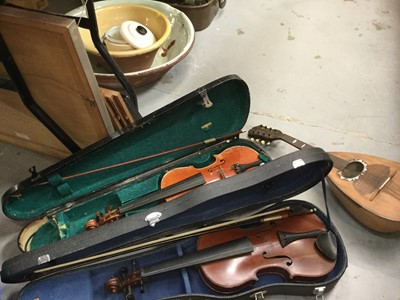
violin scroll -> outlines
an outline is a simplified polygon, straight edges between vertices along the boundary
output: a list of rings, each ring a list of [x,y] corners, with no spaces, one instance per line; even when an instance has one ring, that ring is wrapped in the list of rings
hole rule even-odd
[[[106,213],[104,215],[102,212],[98,211],[96,213],[96,217],[97,218],[88,220],[85,224],[85,230],[91,230],[99,227],[105,224],[111,223],[123,217],[118,211],[118,209],[111,209],[111,207],[107,207],[106,209]]]
[[[107,281],[104,285],[106,290],[107,290],[111,293],[119,293],[124,292],[128,295],[133,295],[132,290],[133,286],[139,285],[141,293],[145,292],[144,291],[144,280],[142,276],[140,271],[134,271],[128,274],[127,268],[121,268],[118,274],[115,275]]]
[[[120,278],[116,277],[112,277],[105,283],[105,287],[109,292],[114,293],[119,293],[123,290],[123,286],[121,281]]]

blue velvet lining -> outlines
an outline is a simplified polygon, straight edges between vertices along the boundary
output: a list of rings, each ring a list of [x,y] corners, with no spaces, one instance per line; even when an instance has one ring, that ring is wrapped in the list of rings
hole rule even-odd
[[[143,255],[139,255],[127,261],[94,268],[75,271],[32,282],[23,289],[19,298],[23,300],[40,299],[82,299],[88,300],[95,299],[124,299],[124,294],[113,294],[105,289],[104,283],[123,267],[127,268],[130,273],[135,265],[135,270],[193,252],[196,250],[197,238],[193,237],[185,240],[175,245],[165,246],[157,250],[150,251]],[[194,267],[187,268],[153,276],[145,281],[143,294],[137,286],[132,289],[136,300],[145,300],[184,296],[200,295],[217,298],[223,295],[213,290],[205,284],[198,269]],[[334,269],[321,281],[324,285],[328,282],[337,280],[343,273],[347,266],[347,257],[343,243],[335,229],[332,229],[338,238],[338,257]],[[286,283],[283,277],[277,274],[271,273],[257,276],[259,280],[249,287],[240,290],[241,294],[273,285],[288,285],[288,294],[292,283]],[[318,215],[326,224],[327,220],[324,214],[318,211]],[[297,285],[308,285],[315,283],[309,282],[304,283],[298,282]]]

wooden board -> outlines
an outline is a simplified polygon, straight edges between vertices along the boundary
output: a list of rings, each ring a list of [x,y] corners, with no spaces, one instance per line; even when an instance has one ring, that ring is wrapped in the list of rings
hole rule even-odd
[[[103,100],[85,49],[81,40],[75,21],[64,17],[48,15],[43,13],[4,6],[0,6],[0,32],[16,63],[33,97],[38,104],[82,149],[115,131],[112,124]],[[27,121],[20,119],[16,120],[6,115],[0,121],[1,138],[5,136],[16,135],[12,132],[6,132],[4,128],[9,128]],[[52,140],[37,140],[41,135],[31,137],[31,142],[44,145],[49,144],[54,145]],[[12,126],[3,125],[10,122],[17,123]],[[21,115],[26,115],[26,111],[21,110]],[[0,98],[0,102],[6,102],[4,98]],[[62,147],[58,150],[64,151],[66,147]]]
[[[7,0],[6,3],[21,7],[30,9],[41,10],[45,9],[48,5],[48,0]]]
[[[0,140],[26,148],[58,158],[62,158],[67,157],[70,153],[68,149],[43,125],[36,118],[24,105],[18,94],[18,93],[0,88],[0,127]]]

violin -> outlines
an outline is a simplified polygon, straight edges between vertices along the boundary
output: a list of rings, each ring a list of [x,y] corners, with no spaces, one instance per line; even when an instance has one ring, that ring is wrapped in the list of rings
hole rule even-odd
[[[197,248],[199,250],[242,237],[248,237],[252,243],[254,250],[251,254],[229,259],[225,259],[201,265],[200,270],[203,279],[210,288],[221,293],[232,293],[255,283],[261,274],[275,273],[279,274],[288,282],[304,281],[312,282],[324,278],[335,266],[337,251],[336,239],[333,233],[327,231],[325,226],[315,214],[291,216],[289,221],[283,219],[246,228],[240,227],[204,234],[199,237]]]
[[[169,171],[162,177],[161,184],[162,189],[172,185],[196,174],[201,174],[207,183],[211,183],[219,180],[228,178],[248,170],[259,165],[263,162],[259,158],[259,153],[250,147],[244,146],[234,146],[226,149],[222,152],[220,154],[214,155],[215,160],[212,164],[202,168],[195,168],[194,166],[190,166],[175,168]],[[182,193],[166,198],[166,202],[172,200],[180,196]]]
[[[332,270],[335,265],[337,254],[337,245],[335,235],[326,229],[325,224],[314,214],[315,210],[294,210],[292,214],[272,212],[270,217],[255,218],[251,223],[243,219],[242,225],[227,229],[211,230],[199,236],[197,243],[197,250],[192,253],[162,261],[157,264],[148,266],[138,269],[134,267],[131,273],[125,271],[115,275],[105,283],[105,287],[109,292],[118,293],[125,291],[127,295],[132,293],[132,286],[140,286],[140,290],[144,293],[144,283],[150,280],[151,276],[186,267],[199,266],[199,270],[205,283],[214,290],[221,293],[232,293],[251,285],[258,280],[259,274],[277,273],[283,276],[288,282],[314,282],[324,277]]]
[[[255,150],[246,146],[232,146],[218,154],[214,155],[214,162],[206,167],[198,168],[190,166],[175,168],[165,173],[161,180],[160,186],[160,190],[150,193],[122,206],[118,209],[106,208],[106,212],[104,215],[101,211],[96,212],[96,218],[86,222],[85,226],[85,230],[90,230],[96,228],[105,224],[113,222],[123,217],[125,213],[129,212],[154,202],[162,200],[169,201],[178,197],[201,185],[210,183],[233,176],[258,166],[265,162],[259,158],[260,154]]]

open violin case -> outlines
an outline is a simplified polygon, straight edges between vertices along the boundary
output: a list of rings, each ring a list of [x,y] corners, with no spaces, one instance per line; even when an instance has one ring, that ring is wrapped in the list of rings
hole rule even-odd
[[[250,109],[250,96],[247,84],[234,74],[214,81],[188,94],[138,121],[132,128],[114,135],[78,152],[39,173],[31,166],[31,176],[8,190],[2,197],[2,209],[9,218],[28,222],[19,235],[18,243],[22,253],[2,263],[1,280],[6,283],[31,282],[20,292],[20,299],[186,299],[250,298],[261,299],[268,294],[319,295],[333,287],[343,274],[347,266],[347,255],[340,235],[327,215],[307,201],[289,199],[321,183],[332,168],[332,162],[328,154],[321,148],[304,149],[273,159],[261,148],[247,139],[239,138]],[[252,257],[259,260],[254,263],[246,260]]]

